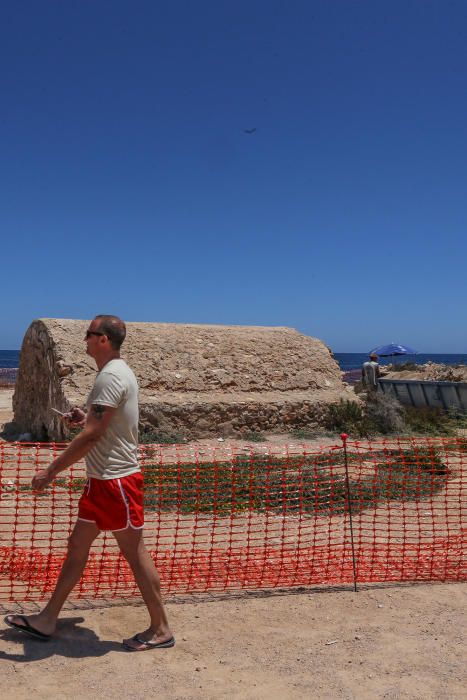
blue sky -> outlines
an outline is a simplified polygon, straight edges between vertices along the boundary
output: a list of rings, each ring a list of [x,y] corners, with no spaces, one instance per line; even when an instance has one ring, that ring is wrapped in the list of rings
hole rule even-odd
[[[322,339],[337,352],[359,352],[392,341],[413,345],[421,352],[467,352],[465,263],[467,211],[467,2],[358,0],[149,2],[44,0],[5,4],[0,31],[2,109],[0,115],[1,336],[0,348],[17,349],[31,320],[40,317],[90,318],[97,313],[116,313],[127,320],[289,326]]]

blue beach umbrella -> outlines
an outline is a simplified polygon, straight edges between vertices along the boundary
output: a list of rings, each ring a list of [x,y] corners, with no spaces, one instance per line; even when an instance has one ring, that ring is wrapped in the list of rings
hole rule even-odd
[[[386,357],[402,355],[407,355],[418,354],[418,351],[406,345],[398,344],[391,343],[391,344],[380,346],[372,350],[370,354],[374,353],[375,354],[381,357]]]

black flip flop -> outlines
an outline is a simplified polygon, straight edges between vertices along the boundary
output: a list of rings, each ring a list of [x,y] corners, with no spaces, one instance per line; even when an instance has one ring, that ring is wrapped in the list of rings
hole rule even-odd
[[[157,643],[141,639],[137,633],[131,639],[131,641],[135,641],[139,644],[145,647],[141,649],[137,649],[127,644],[123,643],[124,648],[129,651],[135,651],[135,652],[161,648],[172,648],[175,644],[175,638],[173,637],[166,641]]]
[[[9,626],[20,631],[29,636],[42,641],[49,641],[52,635],[50,635],[43,633],[31,626],[26,617],[22,615],[10,614],[12,615],[8,615],[4,618],[4,622]],[[13,622],[11,618],[16,618],[22,621],[25,624],[18,624]]]

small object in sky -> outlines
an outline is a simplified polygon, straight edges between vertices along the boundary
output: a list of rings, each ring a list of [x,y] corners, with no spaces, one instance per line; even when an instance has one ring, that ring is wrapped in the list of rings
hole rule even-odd
[[[249,129],[245,129],[244,132],[246,134],[252,134],[256,132],[257,130],[256,126],[255,128]]]

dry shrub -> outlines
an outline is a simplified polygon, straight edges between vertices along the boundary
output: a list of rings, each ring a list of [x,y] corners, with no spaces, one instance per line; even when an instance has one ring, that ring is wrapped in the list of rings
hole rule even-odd
[[[367,420],[371,433],[387,434],[404,432],[406,429],[404,418],[404,409],[398,400],[393,397],[377,392],[367,395],[365,410]]]

